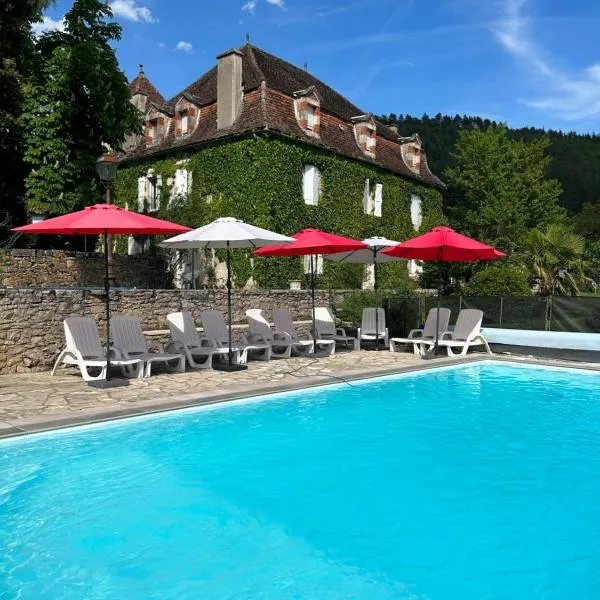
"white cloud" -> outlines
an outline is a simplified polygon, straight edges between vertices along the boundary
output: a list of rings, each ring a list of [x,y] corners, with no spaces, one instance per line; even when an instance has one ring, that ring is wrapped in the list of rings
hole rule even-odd
[[[160,42],[158,45],[160,49],[162,49],[166,48],[166,44],[164,42]]]
[[[530,107],[549,112],[558,117],[568,121],[575,121],[600,116],[600,64],[594,64],[578,72],[571,71],[567,72],[555,66],[545,50],[538,45],[530,32],[530,22],[522,12],[528,0],[502,0],[502,18],[491,30],[506,51],[513,55],[532,77],[536,77],[536,84],[539,88],[541,83],[544,87],[543,97],[522,101]]]
[[[159,20],[153,16],[149,8],[145,6],[137,5],[135,0],[115,0],[109,5],[115,17],[119,16],[134,22],[155,23]]]
[[[60,19],[55,20],[48,16],[44,16],[41,21],[33,24],[32,27],[32,32],[35,37],[38,37],[43,34],[52,31],[64,31],[65,25],[64,17]]]
[[[193,47],[191,43],[184,41],[179,41],[176,46],[175,49],[176,50],[182,51],[187,53],[191,53],[193,51]]]
[[[258,0],[247,0],[242,6],[242,11],[248,12],[254,14],[258,4]],[[285,0],[265,0],[269,5],[276,6],[283,9],[285,8]]]

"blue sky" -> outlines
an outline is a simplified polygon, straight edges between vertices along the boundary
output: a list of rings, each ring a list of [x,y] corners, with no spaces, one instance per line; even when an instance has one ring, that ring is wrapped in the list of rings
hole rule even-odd
[[[170,98],[214,65],[216,55],[231,47],[242,46],[248,32],[252,43],[297,65],[307,62],[312,73],[370,113],[473,114],[504,121],[513,126],[535,126],[584,132],[600,132],[600,2],[592,0],[388,0],[110,0],[117,20],[123,25],[123,38],[117,49],[120,64],[130,79],[136,74],[138,63],[143,63],[147,74],[165,97]],[[48,13],[43,26],[54,27],[72,4],[72,0],[58,0]]]

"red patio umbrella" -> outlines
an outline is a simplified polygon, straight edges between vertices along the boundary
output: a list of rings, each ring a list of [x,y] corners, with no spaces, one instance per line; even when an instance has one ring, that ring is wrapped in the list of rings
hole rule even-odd
[[[383,251],[383,254],[400,258],[433,261],[438,261],[438,284],[436,330],[436,337],[434,347],[428,357],[437,355],[438,346],[440,298],[442,281],[441,276],[440,262],[463,262],[498,259],[506,255],[505,254],[488,245],[458,233],[451,228],[440,226],[432,229],[431,231],[401,243]]]
[[[290,236],[296,239],[291,243],[264,247],[254,252],[256,256],[303,256],[310,255],[311,277],[312,315],[312,332],[316,339],[315,316],[315,289],[316,285],[315,270],[315,256],[321,254],[331,254],[370,248],[365,243],[341,236],[336,235],[317,229],[306,229]]]
[[[127,210],[111,204],[97,204],[72,213],[48,219],[44,221],[14,228],[15,232],[35,234],[82,235],[103,234],[105,246],[105,274],[106,312],[107,375],[107,379],[110,380],[110,286],[108,264],[108,234],[146,235],[159,234],[175,234],[190,231],[190,228]]]

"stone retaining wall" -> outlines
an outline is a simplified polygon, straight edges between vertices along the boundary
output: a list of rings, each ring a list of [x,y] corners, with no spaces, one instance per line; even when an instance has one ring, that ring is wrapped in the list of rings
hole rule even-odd
[[[12,249],[10,250],[0,250],[0,285],[8,287],[42,286],[47,287],[62,287],[102,286],[104,276],[104,255],[99,253],[88,253],[57,250]],[[167,287],[169,277],[164,259],[158,256],[148,255],[129,256],[125,255],[114,255],[113,262],[117,285],[132,288],[162,288]]]
[[[80,315],[92,316],[97,322],[103,335],[105,319],[105,307],[102,291],[93,292],[80,290],[19,288],[0,288],[0,374],[47,370],[51,368],[56,357],[64,346],[63,321],[67,316]],[[166,314],[182,310],[191,312],[199,325],[201,311],[207,309],[217,309],[225,312],[227,308],[226,290],[145,290],[129,291],[118,290],[111,292],[112,314],[131,314],[139,318],[145,330],[166,329]],[[233,295],[233,308],[234,322],[239,323],[245,322],[245,311],[250,308],[264,308],[270,319],[272,309],[280,306],[289,308],[295,320],[310,319],[310,291],[283,290],[279,291],[235,291]],[[332,292],[318,291],[316,299],[318,305],[341,304],[345,291]]]

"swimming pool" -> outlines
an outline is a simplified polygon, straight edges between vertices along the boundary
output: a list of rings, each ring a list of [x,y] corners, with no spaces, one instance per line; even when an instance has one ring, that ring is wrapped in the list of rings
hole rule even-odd
[[[583,371],[517,366],[490,362],[312,389],[203,409],[187,410],[0,442],[0,599],[188,599],[217,600],[358,599],[465,600],[600,598],[600,375]]]

